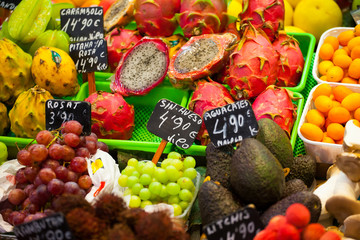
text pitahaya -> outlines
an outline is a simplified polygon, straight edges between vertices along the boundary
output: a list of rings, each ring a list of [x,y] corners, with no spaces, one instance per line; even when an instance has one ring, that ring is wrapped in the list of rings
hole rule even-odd
[[[168,46],[161,39],[153,38],[143,37],[136,45],[124,54],[112,79],[110,86],[112,92],[118,92],[124,96],[131,95],[143,95],[148,93],[152,89],[163,81],[167,73],[169,62]]]
[[[124,53],[134,46],[137,42],[141,40],[142,36],[140,35],[138,31],[126,29],[123,29],[115,28],[108,34],[107,34],[105,38],[107,42],[108,60],[108,62],[111,72],[114,72],[118,65],[118,64],[122,57]]]
[[[91,131],[95,133],[100,138],[114,139],[118,139],[127,140],[131,138],[134,127],[135,114],[133,105],[128,104],[124,99],[119,93],[112,93],[97,91],[84,100],[91,103],[91,122],[92,124]]]
[[[279,56],[278,54],[267,37],[261,29],[257,30],[250,24],[248,23],[242,25],[242,38],[230,56],[229,64],[226,69],[224,75],[225,73],[224,81],[228,84],[231,89],[230,93],[236,100],[253,98],[260,94],[269,85],[275,84],[277,77],[277,67]]]
[[[219,33],[223,31],[228,22],[227,9],[227,5],[225,0],[182,0],[181,5],[179,17],[179,24],[183,31],[185,37],[189,38],[196,35],[215,33]]]
[[[191,37],[189,41],[184,45],[180,49],[171,59],[169,66],[168,75],[172,84],[176,87],[183,87],[188,86],[195,80],[209,76],[217,72],[224,67],[228,60],[229,54],[229,49],[236,41],[236,35],[229,33],[223,34],[203,34],[205,35]]]
[[[200,80],[196,82],[196,87],[191,98],[189,105],[189,109],[200,115],[203,118],[204,113],[209,110],[223,106],[234,102],[234,101],[229,92],[224,86],[219,83],[212,81]],[[201,145],[206,145],[210,142],[210,138],[207,130],[206,129],[204,120],[196,138],[198,140],[201,142]]]
[[[280,57],[278,64],[278,79],[276,83],[277,86],[294,87],[298,84],[301,79],[302,74],[304,66],[304,58],[300,49],[299,44],[296,39],[288,35],[284,32],[281,32],[278,37],[273,43],[274,48],[278,51]]]
[[[256,118],[258,120],[262,118],[268,118],[274,120],[287,134],[290,138],[292,129],[297,115],[296,110],[297,106],[292,102],[293,98],[295,100],[292,93],[287,89],[271,85],[256,98],[252,105],[253,110]]]
[[[249,21],[253,24],[256,29],[261,28],[267,35],[272,42],[277,36],[279,30],[284,29],[284,19],[285,13],[284,4],[283,0],[242,0],[242,11],[239,15],[240,21]]]
[[[150,36],[171,36],[178,25],[175,15],[177,13],[180,11],[180,4],[181,0],[137,0],[135,4],[135,13],[134,15],[138,30],[143,34]]]

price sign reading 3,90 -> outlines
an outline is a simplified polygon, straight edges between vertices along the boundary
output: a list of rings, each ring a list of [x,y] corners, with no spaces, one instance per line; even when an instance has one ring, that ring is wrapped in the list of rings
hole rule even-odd
[[[234,103],[226,105],[225,106],[210,110],[204,113],[203,117],[206,128],[208,130],[210,138],[216,147],[218,147],[242,141],[244,138],[253,137],[257,135],[258,129],[258,124],[250,103],[248,100],[241,100]]]
[[[147,127],[148,131],[158,136],[167,141],[172,143],[181,148],[185,149],[189,148],[192,144],[194,140],[197,135],[202,123],[201,117],[197,114],[169,100],[165,99],[161,99],[156,105],[152,114],[148,122]]]

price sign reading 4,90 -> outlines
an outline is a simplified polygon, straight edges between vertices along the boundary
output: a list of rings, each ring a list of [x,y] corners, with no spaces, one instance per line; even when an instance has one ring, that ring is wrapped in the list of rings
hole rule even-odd
[[[208,240],[252,240],[256,235],[259,232],[263,229],[263,225],[260,220],[258,212],[254,208],[246,207],[232,214],[207,225],[205,225],[203,229],[206,235]]]
[[[242,141],[245,138],[256,136],[258,129],[258,124],[250,103],[248,100],[241,100],[234,103],[226,105],[225,106],[210,110],[204,113],[203,117],[206,128],[208,130],[210,138],[214,145],[218,147]]]
[[[83,125],[83,131],[85,135],[89,135],[91,132],[91,105],[89,102],[81,101],[74,101],[55,99],[50,99],[46,101],[45,111],[46,129],[50,131],[60,128],[63,123],[67,121],[73,120],[77,121]]]
[[[201,117],[197,114],[169,100],[165,99],[161,99],[156,105],[152,114],[148,122],[147,127],[148,131],[156,135],[169,142],[170,142],[183,149],[186,149],[190,147],[194,141],[194,140],[197,135],[202,123]]]
[[[108,67],[107,52],[107,45],[105,39],[99,39],[95,40],[73,43],[71,43],[69,47],[70,56],[74,60],[78,73],[85,73],[99,71],[104,71]]]

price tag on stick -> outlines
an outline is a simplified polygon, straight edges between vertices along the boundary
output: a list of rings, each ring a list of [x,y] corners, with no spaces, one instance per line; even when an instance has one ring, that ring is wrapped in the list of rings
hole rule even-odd
[[[186,149],[190,147],[193,143],[197,135],[202,123],[201,117],[197,114],[169,100],[165,99],[161,99],[156,105],[152,114],[148,122],[147,127],[148,131],[162,138],[163,139],[153,159],[153,162],[157,162],[162,152],[165,147],[167,142],[170,142],[181,148]]]
[[[256,235],[259,232],[264,228],[262,223],[260,220],[258,212],[254,208],[246,207],[242,209],[229,215],[224,218],[217,221],[204,226],[203,229],[206,235],[208,240],[252,240]]]
[[[258,124],[250,103],[248,100],[241,100],[234,103],[210,110],[204,113],[203,117],[206,128],[208,131],[211,140],[216,147],[218,147],[242,141],[244,138],[253,137],[257,135],[258,129]]]
[[[74,101],[54,99],[50,99],[46,101],[45,112],[46,125],[46,129],[50,131],[60,128],[63,123],[67,121],[73,120],[77,121],[83,125],[83,133],[86,135],[90,135],[91,131],[91,103],[84,101]]]
[[[8,10],[9,11],[14,10],[16,7],[21,1],[22,0],[0,0],[0,8],[3,8]],[[5,18],[7,17],[9,16],[5,16]],[[10,12],[5,12],[8,13]]]
[[[13,231],[16,236],[18,240],[32,240],[30,239],[42,240],[55,239],[70,240],[74,239],[66,221],[62,213],[56,213],[44,218],[38,219],[25,223],[15,226]]]

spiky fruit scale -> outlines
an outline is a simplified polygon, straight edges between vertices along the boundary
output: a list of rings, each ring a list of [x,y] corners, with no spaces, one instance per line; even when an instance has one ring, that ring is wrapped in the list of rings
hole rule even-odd
[[[284,4],[283,0],[243,0],[242,3],[243,11],[239,15],[240,21],[249,21],[253,24],[256,29],[260,28],[266,33],[269,38],[271,42],[276,39],[278,34],[278,30],[283,30],[284,26],[284,21],[285,11]]]
[[[107,34],[105,38],[107,42],[108,60],[108,62],[111,72],[115,71],[124,53],[133,47],[137,42],[141,40],[142,36],[140,35],[138,31],[126,29],[115,28],[108,34]]]
[[[179,24],[183,31],[185,37],[190,38],[191,36],[195,36],[204,34],[219,33],[223,31],[228,22],[227,9],[227,5],[225,0],[182,0],[180,9],[180,13],[178,17]]]
[[[195,83],[196,87],[190,100],[189,105],[189,109],[200,115],[202,117],[205,112],[215,108],[217,108],[234,102],[234,101],[229,92],[224,86],[219,83],[212,81],[200,80]],[[210,138],[207,130],[206,129],[204,120],[196,138],[196,139],[200,141],[202,145],[206,145],[210,142]]]
[[[195,80],[209,76],[217,72],[224,67],[228,60],[229,54],[230,53],[229,49],[236,41],[236,36],[231,33],[226,33],[224,34],[206,34],[199,36],[194,36],[184,45],[180,49],[170,60],[168,75],[172,84],[176,87],[181,87],[189,85]]]
[[[169,64],[169,59],[168,46],[161,39],[144,37],[132,48],[125,53],[119,63],[118,67],[110,85],[112,92],[119,92],[122,96],[133,95],[143,95],[148,93],[152,89],[163,81],[167,73]]]
[[[177,13],[180,11],[180,4],[181,0],[139,0],[135,2],[135,13],[134,15],[137,26],[140,33],[155,37],[156,36],[162,36],[166,37],[171,36],[178,25],[175,15]]]
[[[304,66],[304,58],[301,51],[299,44],[295,38],[286,34],[285,32],[280,32],[278,37],[273,43],[275,50],[279,53],[278,72],[278,79],[276,83],[277,86],[294,87],[298,84],[301,79],[302,74]]]
[[[5,135],[10,126],[10,123],[8,115],[7,108],[4,104],[0,102],[0,136]]]
[[[236,99],[250,99],[257,96],[270,85],[275,84],[277,77],[277,64],[280,57],[265,34],[261,29],[257,30],[250,24],[244,24],[242,27],[242,38],[230,56],[229,64],[226,69],[224,81],[228,84],[231,89],[230,94]]]
[[[13,104],[20,93],[34,86],[34,83],[31,76],[31,70],[32,58],[30,54],[26,53],[18,46],[13,42],[8,39],[4,38],[0,40],[0,101],[5,103],[9,105]]]
[[[287,134],[290,138],[291,134],[292,128],[296,119],[297,114],[296,110],[297,106],[291,101],[295,99],[292,93],[287,89],[271,85],[257,97],[253,103],[252,106],[256,119],[267,118],[274,120]]]
[[[134,129],[135,123],[134,125],[135,114],[133,105],[128,104],[122,96],[118,93],[112,93],[97,91],[84,100],[91,103],[91,118],[92,126],[91,128],[92,132],[96,133],[99,138],[103,138],[118,139],[127,140],[131,138]]]
[[[32,88],[25,91],[19,95],[14,104],[12,109],[10,110],[9,115],[11,126],[11,131],[18,137],[22,137],[35,138],[37,133],[42,130],[45,130],[45,104],[47,99],[53,99],[53,96],[46,90],[36,85],[36,86]]]

